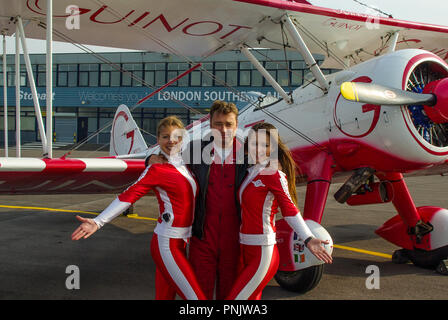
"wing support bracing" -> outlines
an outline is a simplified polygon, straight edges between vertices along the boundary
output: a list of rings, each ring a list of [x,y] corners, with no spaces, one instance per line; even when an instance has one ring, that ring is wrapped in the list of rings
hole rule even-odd
[[[296,48],[300,53],[316,79],[319,83],[322,88],[327,92],[329,88],[329,84],[320,68],[302,37],[296,28],[290,17],[286,14],[283,21],[287,30],[292,37],[296,43],[297,47]]]
[[[249,60],[255,67],[272,86],[287,103],[290,104],[293,102],[291,97],[286,93],[280,85],[271,75],[261,64],[249,50],[246,46],[242,45],[240,47],[241,52],[249,59]]]

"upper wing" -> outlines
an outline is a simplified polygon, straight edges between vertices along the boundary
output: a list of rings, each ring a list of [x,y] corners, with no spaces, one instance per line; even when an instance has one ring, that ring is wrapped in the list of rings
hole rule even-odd
[[[433,52],[448,61],[448,27],[383,18],[318,7],[307,4],[278,0],[172,0],[168,1],[144,0],[123,1],[119,0],[59,0],[54,2],[54,40],[141,50],[171,53],[181,56],[194,56],[205,57],[218,52],[237,48],[242,42],[252,47],[283,48],[283,40],[288,46],[291,42],[286,33],[282,34],[281,17],[288,14],[292,17],[304,39],[312,52],[324,54],[327,58],[324,66],[341,68],[348,60],[354,63],[366,60],[387,50],[393,32],[400,31],[398,48],[423,48]],[[10,35],[15,32],[15,24],[7,18],[20,15],[23,20],[31,21],[25,29],[27,37],[45,39],[45,0],[0,0],[0,13],[4,18],[0,20],[1,27]],[[75,1],[79,11],[70,11]]]

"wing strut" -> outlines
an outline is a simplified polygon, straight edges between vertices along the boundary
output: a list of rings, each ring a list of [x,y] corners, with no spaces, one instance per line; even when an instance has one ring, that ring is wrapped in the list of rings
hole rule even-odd
[[[307,65],[310,69],[316,79],[324,90],[328,92],[329,86],[328,82],[319,66],[315,60],[309,49],[289,16],[285,15],[284,21],[286,28],[296,43],[297,47],[296,49],[298,50],[304,59]]]
[[[46,43],[47,47],[46,56],[46,125],[47,147],[46,152],[44,148],[44,153],[47,153],[47,158],[52,158],[53,154],[52,150],[53,146],[53,122],[52,124],[53,116],[53,58],[52,54],[53,50],[53,23],[52,19],[53,15],[53,0],[47,0],[47,16]]]
[[[390,53],[395,52],[397,44],[399,37],[399,31],[395,31],[397,32],[394,32],[391,38],[391,44],[388,52]]]
[[[42,143],[43,152],[43,156],[46,157],[48,149],[47,148],[47,139],[43,122],[42,117],[39,100],[37,93],[35,82],[30,59],[28,52],[25,36],[22,20],[18,15],[16,24],[17,28],[16,33],[18,32],[20,36],[24,57],[25,62],[33,98],[36,117],[38,125],[40,135]],[[51,115],[46,115],[51,117],[53,115],[49,114]],[[17,74],[16,77],[17,80]]]
[[[8,109],[7,102],[7,66],[6,53],[7,55],[6,48],[6,36],[4,32],[3,33],[3,78],[4,100],[4,139],[5,157],[8,157],[8,112],[7,107]]]
[[[274,78],[271,75],[251,53],[246,46],[242,45],[240,47],[241,52],[247,57],[256,68],[263,76],[272,86],[283,98],[289,105],[293,102],[291,97],[287,94]]]
[[[16,134],[15,139],[16,137],[16,157],[19,158],[21,157],[21,114],[20,110],[21,106],[20,89],[20,77],[21,73],[20,66],[21,66],[20,61],[20,35],[18,30],[16,26],[15,43],[15,84],[16,106]]]

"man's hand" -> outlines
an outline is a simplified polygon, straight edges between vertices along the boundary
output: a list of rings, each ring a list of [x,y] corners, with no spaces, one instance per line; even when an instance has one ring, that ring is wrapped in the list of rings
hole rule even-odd
[[[166,158],[162,155],[152,154],[154,155],[149,156],[146,161],[146,165],[159,164],[163,164],[168,162]]]

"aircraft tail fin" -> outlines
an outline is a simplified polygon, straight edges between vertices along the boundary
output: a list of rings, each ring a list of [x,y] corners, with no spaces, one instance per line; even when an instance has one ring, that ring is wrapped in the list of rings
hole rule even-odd
[[[119,156],[134,155],[144,153],[148,148],[138,126],[133,118],[129,109],[126,105],[120,105],[117,109],[114,118],[111,130],[110,143],[110,156]]]

